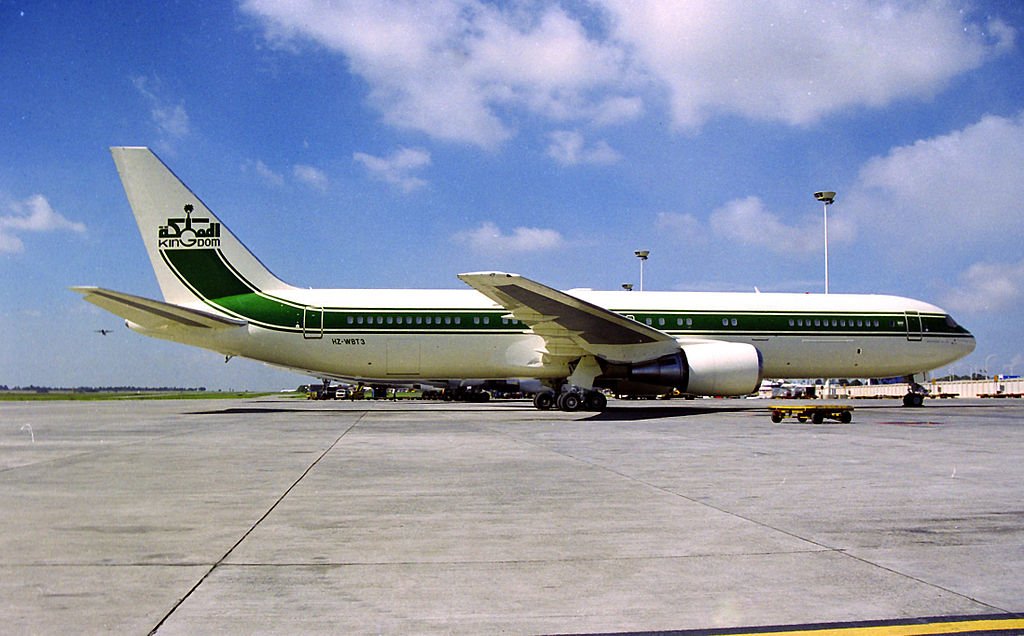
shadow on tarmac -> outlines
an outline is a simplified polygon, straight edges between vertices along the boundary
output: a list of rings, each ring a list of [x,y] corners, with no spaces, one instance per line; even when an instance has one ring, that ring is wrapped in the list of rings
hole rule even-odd
[[[371,411],[383,413],[464,413],[471,412],[486,413],[498,410],[520,410],[539,415],[545,412],[553,416],[564,414],[556,410],[544,412],[536,411],[528,400],[511,400],[471,404],[461,403],[457,406],[440,406],[444,403],[432,402],[419,403],[407,402],[400,406],[394,401],[374,401],[351,408],[356,405],[346,401],[347,408],[314,407],[268,403],[264,406],[231,407],[191,412],[194,415],[221,415],[303,413],[332,414],[359,413]],[[564,415],[585,415],[579,421],[607,422],[622,421],[636,421],[732,412],[768,411],[774,402],[766,401],[747,405],[721,404],[695,406],[665,403],[654,406],[643,405],[633,402],[627,406],[609,405],[604,412],[591,413],[580,411]],[[929,411],[944,411],[954,409],[987,409],[1009,406],[1003,401],[981,403],[945,402],[931,402],[923,407],[906,410],[907,414],[923,415]],[[854,403],[859,410],[899,407],[890,400],[879,403]],[[374,408],[379,405],[389,408]]]
[[[630,408],[614,407],[609,407],[603,412],[594,413],[583,421],[633,421],[674,417],[682,417],[715,413],[734,412],[743,412],[762,409],[764,407],[721,407],[713,408],[703,407],[643,406]]]
[[[515,409],[538,415],[546,413],[552,415],[585,415],[580,421],[636,421],[729,412],[744,412],[762,410],[763,406],[738,407],[734,406],[701,407],[685,406],[633,406],[625,407],[609,406],[605,411],[592,413],[585,411],[570,413],[554,410],[544,412],[538,411],[528,402],[492,402],[471,406],[465,405],[458,407],[424,409],[411,404],[407,407],[373,409],[374,404],[368,404],[363,408],[319,408],[280,406],[231,407],[191,412],[190,415],[226,415],[300,413],[333,414],[360,413],[371,411],[382,413],[441,413],[494,412],[499,409]]]

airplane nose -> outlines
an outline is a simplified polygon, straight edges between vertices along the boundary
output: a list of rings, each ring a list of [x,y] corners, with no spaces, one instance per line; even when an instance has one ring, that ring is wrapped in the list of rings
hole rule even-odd
[[[975,350],[977,345],[976,339],[973,335],[968,333],[967,335],[958,339],[958,343],[962,351],[961,357],[967,356]]]

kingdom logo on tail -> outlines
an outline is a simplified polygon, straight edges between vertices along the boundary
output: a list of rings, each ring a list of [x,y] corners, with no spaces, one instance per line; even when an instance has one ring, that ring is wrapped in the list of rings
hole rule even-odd
[[[158,245],[161,249],[176,248],[207,247],[220,247],[220,223],[212,221],[208,218],[191,218],[194,206],[187,204],[183,207],[186,217],[168,218],[167,225],[161,226],[158,233],[159,240]],[[206,225],[206,228],[194,228],[194,225]]]
[[[603,410],[607,403],[602,388],[630,394],[680,392],[701,395],[744,395],[756,391],[763,377],[857,378],[911,376],[952,362],[974,351],[974,337],[939,307],[914,299],[880,295],[584,291],[565,293],[515,274],[485,271],[458,275],[472,290],[376,289],[302,289],[288,285],[272,274],[183,182],[146,147],[114,147],[111,151],[163,296],[162,301],[94,287],[75,287],[88,301],[124,318],[130,328],[146,335],[252,359],[318,377],[358,382],[444,384],[532,378],[546,386],[533,399],[538,408]]]

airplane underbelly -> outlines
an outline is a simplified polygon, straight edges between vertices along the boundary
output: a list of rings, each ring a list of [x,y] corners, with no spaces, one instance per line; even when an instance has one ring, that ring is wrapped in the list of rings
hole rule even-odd
[[[325,373],[331,376],[382,379],[429,379],[547,377],[567,374],[567,370],[560,366],[543,365],[543,340],[538,336],[523,333],[470,335],[462,334],[419,335],[415,334],[392,335],[376,333],[325,334],[321,339],[302,338],[301,334],[290,334],[261,330],[259,337],[247,341],[247,350],[240,355],[287,367]]]
[[[780,337],[750,342],[761,350],[764,358],[764,377],[798,378],[815,377],[856,377],[865,378],[898,376],[921,372],[939,367],[961,358],[973,349],[973,341],[968,345],[955,338],[928,337],[913,342],[904,336],[880,337]]]

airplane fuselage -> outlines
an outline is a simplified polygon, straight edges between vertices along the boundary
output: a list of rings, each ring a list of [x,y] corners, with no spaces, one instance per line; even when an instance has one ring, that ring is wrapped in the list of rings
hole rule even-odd
[[[481,294],[471,290],[359,289],[318,290],[290,288],[232,295],[230,301],[211,299],[196,309],[217,309],[249,323],[235,333],[220,333],[204,346],[228,354],[252,358],[327,377],[390,380],[453,378],[496,379],[514,377],[559,378],[568,375],[567,362],[547,357],[544,340]],[[975,339],[938,307],[908,298],[878,295],[679,292],[629,292],[573,290],[573,295],[670,334],[681,344],[711,341],[748,343],[762,352],[764,377],[883,377],[912,374],[939,367],[973,351]],[[146,334],[177,340],[172,330]],[[188,344],[195,344],[195,332],[188,332]]]

